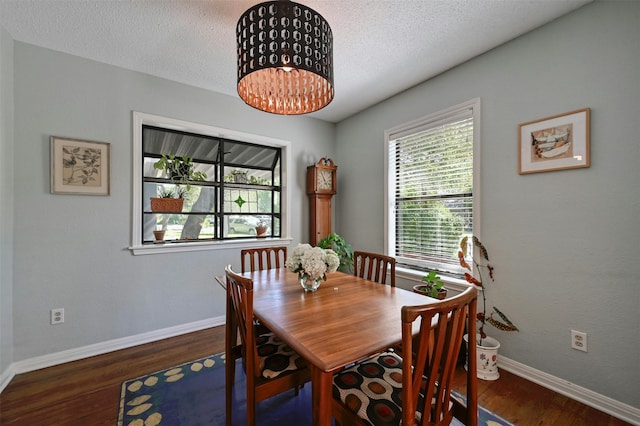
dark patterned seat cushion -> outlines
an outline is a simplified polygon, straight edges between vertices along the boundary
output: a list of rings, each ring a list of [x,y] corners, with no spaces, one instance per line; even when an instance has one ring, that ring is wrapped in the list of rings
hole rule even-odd
[[[272,333],[267,333],[256,337],[256,341],[257,349],[262,376],[266,378],[274,378],[287,371],[300,369],[305,366],[304,360],[285,343]]]
[[[402,358],[392,352],[384,352],[342,371],[334,376],[333,393],[334,398],[338,399],[350,410],[356,414],[367,423],[373,426],[400,425],[402,418]],[[420,420],[420,413],[416,413],[416,421]],[[421,395],[419,404],[424,400]]]

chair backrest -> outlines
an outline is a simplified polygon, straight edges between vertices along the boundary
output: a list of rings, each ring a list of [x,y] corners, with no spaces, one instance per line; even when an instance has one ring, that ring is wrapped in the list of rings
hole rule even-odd
[[[354,251],[354,275],[363,278],[383,284],[387,284],[387,272],[389,272],[390,278],[390,286],[395,287],[395,274],[396,260],[392,257],[375,253],[359,251]]]
[[[403,385],[402,389],[403,413],[403,424],[414,424],[416,410],[422,413],[423,419],[422,424],[448,425],[453,417],[453,408],[454,404],[451,400],[451,387],[468,316],[469,350],[469,360],[474,362],[469,368],[475,367],[475,345],[477,302],[477,291],[473,286],[460,294],[447,300],[420,306],[404,306],[401,311],[402,327]],[[415,320],[420,320],[420,336],[414,340],[412,331]],[[475,401],[468,401],[468,410],[477,409],[477,392],[471,392]],[[428,396],[418,405],[420,391]]]
[[[261,373],[258,358],[256,342],[255,338],[253,304],[253,281],[249,278],[244,277],[233,272],[229,264],[225,269],[228,297],[230,298],[235,316],[235,322],[240,335],[242,346],[242,355],[247,373],[247,382],[248,386],[253,386],[253,378],[250,378],[250,371],[253,371],[253,377],[259,377]]]
[[[282,246],[280,247],[269,247],[246,249],[241,250],[241,268],[242,272],[253,272],[261,270],[284,267],[287,256],[287,246]]]

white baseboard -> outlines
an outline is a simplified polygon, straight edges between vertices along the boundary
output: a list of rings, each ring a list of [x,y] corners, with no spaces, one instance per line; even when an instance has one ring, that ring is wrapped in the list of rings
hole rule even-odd
[[[522,364],[500,355],[498,359],[498,367],[551,390],[618,418],[631,424],[640,426],[640,409],[618,401],[549,374]]]
[[[219,316],[199,321],[163,329],[99,343],[82,347],[36,357],[16,362],[10,365],[8,369],[0,375],[0,394],[16,374],[20,374],[73,361],[132,347],[192,332],[225,324],[225,316]]]
[[[14,372],[13,364],[11,364],[7,369],[0,374],[0,394],[4,390],[7,385],[8,385],[15,375],[15,370]]]

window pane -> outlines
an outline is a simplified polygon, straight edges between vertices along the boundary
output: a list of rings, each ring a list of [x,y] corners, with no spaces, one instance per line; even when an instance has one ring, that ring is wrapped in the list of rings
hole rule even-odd
[[[399,263],[424,268],[456,273],[460,272],[457,255],[459,242],[463,235],[473,233],[473,196],[474,180],[473,147],[474,139],[473,130],[474,118],[473,109],[467,105],[459,109],[453,109],[447,114],[437,113],[433,119],[427,117],[418,126],[396,129],[394,133],[400,137],[389,140],[389,168],[393,181],[393,190],[389,191],[394,200],[393,218],[391,234],[394,245],[391,249]]]
[[[225,216],[224,227],[226,238],[241,237],[255,237],[257,234],[256,229],[257,223],[265,222],[262,217],[254,215],[232,215],[228,216]],[[270,234],[270,231],[266,232]]]
[[[268,236],[281,236],[279,223],[275,224],[274,215],[280,213],[280,170],[281,148],[219,138],[143,125],[142,140],[142,242],[154,243],[153,230],[165,229],[164,241],[176,241],[185,242],[212,239],[256,237],[256,227],[259,221],[269,225]],[[180,158],[187,157],[192,162],[193,170],[206,173],[205,180],[172,181],[165,171],[156,169],[154,165],[163,155]],[[151,198],[183,198],[182,205],[173,210],[166,207],[152,209]]]
[[[154,242],[153,230],[165,230],[164,242],[179,241],[183,242],[215,239],[215,215],[188,215],[176,213],[146,213],[143,215],[144,223],[144,228],[143,241],[146,243]]]

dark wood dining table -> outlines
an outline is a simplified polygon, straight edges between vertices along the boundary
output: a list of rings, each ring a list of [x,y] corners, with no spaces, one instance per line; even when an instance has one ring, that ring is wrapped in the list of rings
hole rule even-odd
[[[401,342],[401,307],[407,305],[421,305],[433,301],[422,295],[396,287],[391,287],[339,272],[329,274],[316,292],[305,292],[299,283],[297,275],[285,269],[273,269],[264,271],[248,272],[242,275],[252,278],[254,285],[254,314],[259,320],[308,361],[312,379],[312,419],[315,426],[331,426],[332,383],[334,373],[346,366]]]

